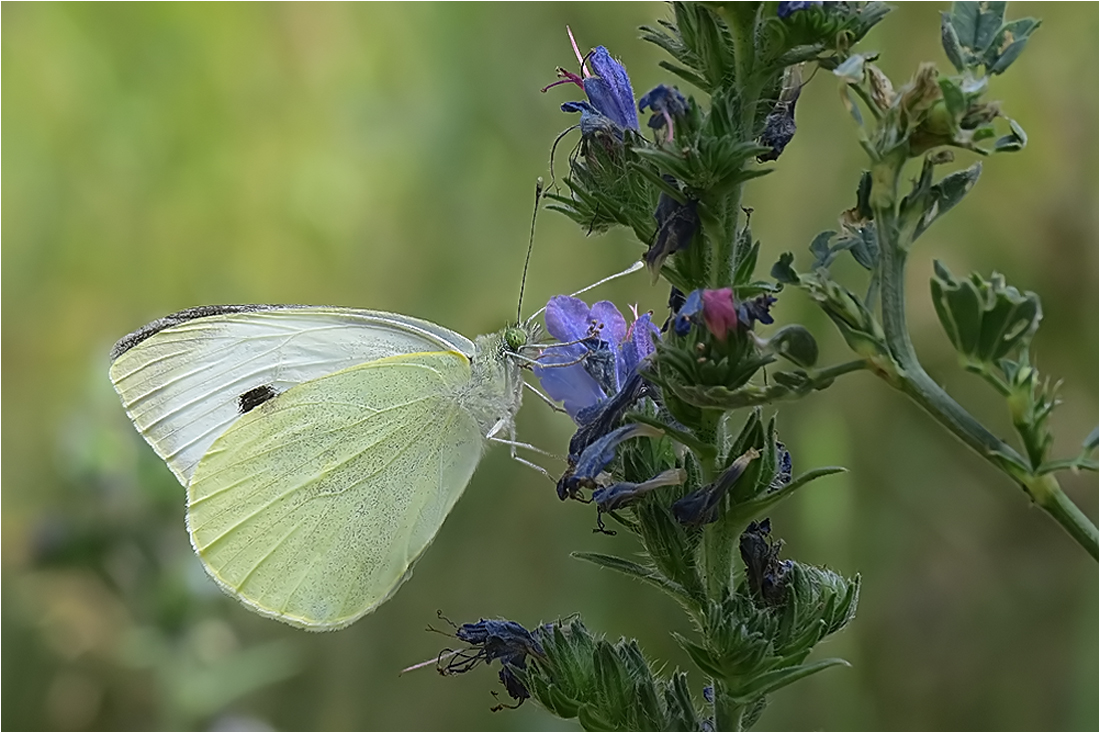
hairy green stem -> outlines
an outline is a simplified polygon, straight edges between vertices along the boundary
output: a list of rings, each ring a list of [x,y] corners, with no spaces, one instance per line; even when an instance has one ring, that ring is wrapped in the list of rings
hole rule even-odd
[[[756,25],[760,3],[746,2],[723,6],[722,14],[727,24],[734,47],[734,91],[724,87],[718,94],[736,94],[739,113],[736,133],[742,141],[752,141],[755,137],[756,110],[760,93],[760,84],[755,75],[755,47]],[[720,288],[732,285],[738,264],[736,260],[736,245],[740,220],[743,182],[725,196],[720,209],[723,226],[723,235],[717,244],[717,255],[712,261],[712,269],[709,280],[712,288]],[[742,166],[749,165],[747,160]]]
[[[1029,494],[1040,507],[1054,518],[1066,531],[1096,559],[1100,559],[1098,555],[1098,535],[1097,528],[1085,514],[1066,496],[1053,474],[1048,473],[1043,475],[1029,477],[1025,485]]]
[[[743,730],[743,724],[744,706],[735,703],[728,694],[727,685],[715,679],[714,690],[715,731],[738,731]]]
[[[897,189],[904,157],[895,155],[885,157],[873,167],[874,190],[871,199],[880,247],[881,298],[883,327],[891,358],[896,366],[895,373],[888,376],[888,381],[912,399],[953,434],[1019,484],[1034,502],[1050,515],[1083,547],[1096,559],[1100,559],[1097,527],[1065,495],[1053,475],[1035,476],[1030,462],[1013,448],[995,436],[944,391],[925,371],[920,363],[910,340],[905,311],[904,283],[908,244],[903,239],[896,211]]]

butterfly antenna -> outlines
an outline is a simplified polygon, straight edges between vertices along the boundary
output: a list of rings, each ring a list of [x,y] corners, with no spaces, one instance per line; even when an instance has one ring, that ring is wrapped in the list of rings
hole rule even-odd
[[[533,248],[536,222],[540,203],[543,192],[543,179],[539,177],[536,183],[534,207],[532,215],[529,239],[529,245],[521,279],[521,285],[518,302],[516,324],[521,323],[522,305],[526,279],[529,264]]]
[[[623,276],[631,274],[643,268],[645,265],[643,261],[636,261],[630,266],[622,271],[604,278],[594,283],[571,294],[570,297],[574,297]],[[531,322],[546,310],[545,306],[534,313],[528,318],[527,323]]]

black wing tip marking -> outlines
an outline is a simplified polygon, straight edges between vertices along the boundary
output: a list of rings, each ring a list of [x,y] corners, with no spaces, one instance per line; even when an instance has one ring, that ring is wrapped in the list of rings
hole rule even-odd
[[[238,408],[240,413],[244,414],[277,396],[280,393],[270,385],[261,385],[242,393],[238,398]]]
[[[295,305],[245,304],[247,305],[215,305],[199,306],[182,310],[156,320],[129,334],[118,341],[111,350],[110,358],[112,362],[126,352],[162,330],[196,319],[232,313],[252,312],[275,309],[302,308],[310,306]]]

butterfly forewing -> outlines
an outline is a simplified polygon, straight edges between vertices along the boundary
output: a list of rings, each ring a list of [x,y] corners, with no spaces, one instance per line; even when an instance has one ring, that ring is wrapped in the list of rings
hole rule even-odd
[[[197,467],[188,490],[188,523],[193,545],[211,574],[222,586],[259,612],[307,628],[325,629],[345,626],[385,601],[407,576],[470,479],[485,445],[481,429],[457,398],[459,388],[470,380],[470,360],[454,351],[395,356],[356,366],[294,387],[248,412],[218,438]]]
[[[450,349],[470,356],[474,345],[463,336],[426,321],[384,312],[313,306],[226,306],[192,309],[157,321],[118,342],[109,374],[135,426],[186,487],[198,462],[218,437],[247,411],[295,386],[362,363],[393,355]]]

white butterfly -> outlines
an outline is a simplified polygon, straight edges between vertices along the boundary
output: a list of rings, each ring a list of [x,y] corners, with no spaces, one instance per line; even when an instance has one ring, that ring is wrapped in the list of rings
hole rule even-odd
[[[112,352],[111,379],[137,429],[187,489],[187,526],[194,549],[217,584],[257,612],[308,629],[336,629],[348,625],[386,601],[405,580],[467,484],[490,437],[511,432],[523,388],[519,353],[532,337],[530,327],[515,327],[471,341],[459,334],[423,320],[385,312],[328,307],[255,305],[199,307],[159,319],[119,341]]]
[[[514,440],[514,420],[525,384],[520,367],[534,362],[524,352],[538,350],[533,319],[472,341],[437,324],[393,313],[333,307],[245,305],[193,308],[162,318],[121,339],[111,353],[110,377],[134,425],[187,490],[187,525],[193,547],[210,575],[223,589],[257,612],[309,630],[341,629],[385,602],[405,580],[465,488],[489,440],[514,449],[527,446]],[[579,292],[644,267],[640,262]]]

